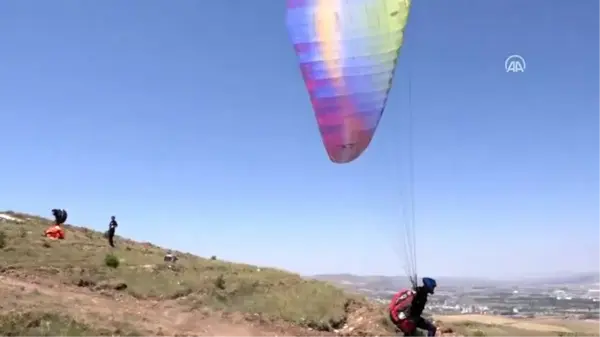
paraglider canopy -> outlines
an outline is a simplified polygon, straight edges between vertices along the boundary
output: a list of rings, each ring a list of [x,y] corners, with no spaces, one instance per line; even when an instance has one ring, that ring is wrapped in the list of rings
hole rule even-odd
[[[336,163],[348,163],[359,157],[371,142],[385,108],[401,46],[410,6],[410,0],[362,0],[346,1],[324,0],[287,0],[286,22],[317,121],[324,145],[331,160]]]
[[[370,144],[386,107],[401,49],[404,42],[404,34],[410,12],[411,0],[287,0],[286,23],[310,101],[313,109],[324,146],[331,161],[335,163],[349,163],[360,157]],[[404,193],[410,201],[402,204],[405,211],[405,246],[406,270],[413,288],[417,287],[416,253],[415,249],[412,156],[412,151],[406,159],[410,166],[408,192]],[[408,113],[410,117],[410,79],[409,75]],[[411,137],[412,130],[409,123],[410,131],[406,133]]]

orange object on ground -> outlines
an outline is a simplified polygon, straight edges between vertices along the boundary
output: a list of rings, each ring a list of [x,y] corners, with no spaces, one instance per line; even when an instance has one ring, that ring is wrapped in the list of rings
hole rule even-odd
[[[65,239],[65,234],[64,229],[60,227],[62,226],[57,225],[53,225],[45,231],[45,236],[52,239]]]

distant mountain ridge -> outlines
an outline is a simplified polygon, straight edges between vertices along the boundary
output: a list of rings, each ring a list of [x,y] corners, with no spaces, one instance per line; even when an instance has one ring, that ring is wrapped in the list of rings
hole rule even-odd
[[[440,277],[436,278],[440,286],[456,287],[465,286],[524,285],[547,285],[556,284],[585,285],[598,284],[600,281],[600,273],[596,272],[583,272],[579,273],[559,274],[555,276],[531,277],[512,280],[499,280],[479,278],[457,277]],[[404,276],[360,275],[348,274],[321,274],[310,277],[318,280],[327,281],[342,285],[346,284],[376,290],[386,290],[395,289],[408,286],[409,282],[408,277]]]
[[[579,273],[571,273],[563,275],[558,275],[549,277],[547,276],[543,276],[527,278],[522,281],[524,283],[532,283],[555,284],[595,284],[600,283],[600,273],[596,272],[583,272]]]

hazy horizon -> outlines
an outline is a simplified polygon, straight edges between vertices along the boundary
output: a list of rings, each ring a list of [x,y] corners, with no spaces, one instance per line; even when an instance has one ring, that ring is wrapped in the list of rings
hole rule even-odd
[[[567,277],[597,275],[600,279],[600,270],[590,270],[588,271],[559,271],[550,273],[546,273],[526,275],[521,275],[516,278],[512,277],[507,278],[497,277],[491,277],[463,276],[459,276],[437,275],[433,274],[429,275],[421,275],[418,277],[423,277],[425,276],[442,279],[463,279],[486,280],[492,280],[507,281],[533,278],[531,279],[540,278],[558,278]],[[334,273],[322,273],[324,274],[305,275],[308,276],[329,276],[348,275],[362,277],[378,277],[401,278],[406,278],[409,276],[400,274],[396,275],[387,275],[365,274]]]

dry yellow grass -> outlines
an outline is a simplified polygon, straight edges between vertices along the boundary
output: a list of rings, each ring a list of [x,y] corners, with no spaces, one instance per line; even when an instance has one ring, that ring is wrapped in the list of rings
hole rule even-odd
[[[555,335],[559,336],[568,335],[598,335],[600,324],[597,322],[594,323],[581,321],[556,319],[549,320],[540,318],[532,319],[518,319],[500,316],[486,315],[442,315],[434,317],[448,326],[452,326],[457,331],[463,334],[468,335],[506,336],[510,335],[525,336],[550,336]]]
[[[549,324],[537,323],[531,320],[527,320],[515,319],[506,317],[489,315],[449,315],[440,317],[439,319],[446,322],[462,322],[467,321],[480,323],[488,325],[494,325],[509,326],[526,330],[549,331],[567,332],[572,332],[571,330],[554,324]]]
[[[578,332],[582,332],[586,334],[600,336],[600,321],[590,320],[561,319],[559,318],[537,318],[532,321],[537,323],[564,327],[572,331]]]

